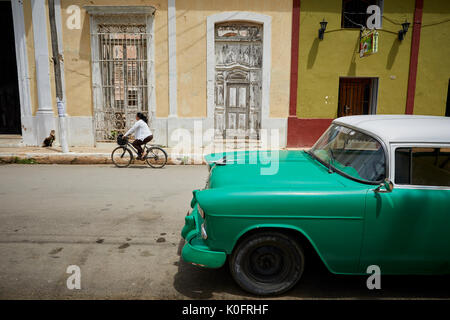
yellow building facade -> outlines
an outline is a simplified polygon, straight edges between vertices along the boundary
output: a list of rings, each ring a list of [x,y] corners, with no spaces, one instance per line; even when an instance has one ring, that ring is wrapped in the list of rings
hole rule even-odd
[[[289,123],[288,145],[295,146],[311,145],[335,117],[356,114],[407,114],[407,102],[415,114],[444,116],[447,108],[447,96],[450,74],[450,47],[448,43],[450,28],[450,2],[441,0],[422,0],[374,1],[300,0],[299,5],[299,29],[297,95],[295,102],[295,108],[291,108]],[[360,33],[362,28],[368,29],[367,21],[376,12],[367,8],[372,5],[377,5],[380,10],[380,25],[376,27],[378,34],[378,52],[360,58]],[[328,21],[322,41],[318,36],[321,21]],[[401,41],[398,34],[405,22],[409,23],[409,28]],[[412,61],[414,45],[418,51],[418,64]],[[416,78],[412,73],[416,67]],[[417,43],[412,44],[415,36]],[[412,95],[408,102],[408,94]]]
[[[59,51],[63,61],[63,87],[69,146],[92,146],[99,142],[113,141],[116,135],[132,125],[137,110],[148,114],[156,142],[171,146],[176,144],[179,134],[177,128],[188,132],[214,130],[213,138],[224,137],[226,131],[241,133],[253,126],[255,133],[262,128],[281,128],[280,142],[285,145],[289,100],[292,0],[272,1],[238,0],[229,2],[198,0],[157,1],[145,0],[100,0],[95,2],[84,0],[55,0]],[[27,83],[22,93],[26,97],[22,125],[23,136],[25,145],[38,145],[51,129],[58,131],[58,116],[52,55],[48,0],[11,1],[15,20],[16,38],[20,37],[22,42],[18,52],[22,57],[22,81]],[[221,61],[219,67],[216,60],[218,45],[227,57],[228,61]],[[225,104],[229,104],[237,110],[228,113]],[[218,29],[228,33],[218,37]],[[251,34],[255,29],[259,34]]]
[[[426,0],[423,5],[423,13],[418,62],[417,81],[415,95],[414,114],[435,115],[445,115],[450,116],[448,106],[448,95],[450,76],[450,47],[449,43],[450,39],[450,1]]]

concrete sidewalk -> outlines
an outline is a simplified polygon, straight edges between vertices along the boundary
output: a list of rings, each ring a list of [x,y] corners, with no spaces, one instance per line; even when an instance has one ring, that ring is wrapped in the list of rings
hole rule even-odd
[[[97,148],[93,147],[71,147],[69,153],[62,153],[61,148],[57,147],[50,147],[46,148],[40,147],[0,147],[0,163],[25,163],[54,164],[104,164],[111,163],[111,152],[114,148],[116,146],[112,144],[109,148],[105,146]]]
[[[62,153],[61,148],[57,147],[0,147],[0,163],[38,164],[111,164],[111,153],[118,145],[115,143],[103,143],[95,147],[70,147],[70,153]],[[168,155],[168,164],[191,164],[192,157],[181,156],[176,154],[175,159],[170,148],[164,148]],[[145,163],[143,162],[134,160],[135,163]]]
[[[42,164],[108,164],[112,163],[111,158],[111,152],[117,147],[117,143],[102,143],[94,147],[71,147],[69,153],[62,153],[61,148],[57,147],[50,147],[46,148],[40,147],[6,147],[0,146],[0,163]],[[184,165],[187,164],[205,164],[203,156],[212,152],[208,149],[202,149],[195,153],[177,153],[170,148],[164,148],[168,155],[168,164]],[[237,147],[228,147],[221,151],[225,152],[242,151],[259,149],[254,147],[239,146]],[[144,162],[133,160],[137,163],[144,163]]]

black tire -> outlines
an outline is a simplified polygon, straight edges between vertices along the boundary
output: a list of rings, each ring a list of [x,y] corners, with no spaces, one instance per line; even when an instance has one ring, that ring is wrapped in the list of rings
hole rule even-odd
[[[267,232],[269,231],[255,234],[243,240],[235,249],[229,261],[231,273],[234,279],[242,289],[250,293],[261,296],[274,295],[279,295],[289,290],[298,282],[302,275],[304,270],[304,255],[303,250],[299,244],[288,236],[279,232]]]
[[[112,162],[118,167],[120,168],[124,168],[128,167],[131,163],[133,159],[132,153],[131,152],[128,148],[121,146],[119,146],[112,151],[111,158]]]
[[[146,161],[149,166],[153,168],[162,168],[166,165],[168,157],[166,151],[163,149],[159,147],[150,147],[146,156]]]

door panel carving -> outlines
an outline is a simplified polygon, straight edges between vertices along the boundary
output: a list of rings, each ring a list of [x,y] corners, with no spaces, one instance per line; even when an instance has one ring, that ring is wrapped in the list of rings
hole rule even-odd
[[[215,137],[234,138],[259,138],[261,109],[262,49],[262,25],[243,23],[232,23],[230,24],[217,24],[215,32],[215,59],[216,63],[215,92]]]

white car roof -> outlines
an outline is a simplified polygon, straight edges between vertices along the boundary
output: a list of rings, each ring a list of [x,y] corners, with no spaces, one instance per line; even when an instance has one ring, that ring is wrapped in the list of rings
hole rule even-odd
[[[384,140],[385,144],[407,142],[422,143],[450,143],[450,117],[429,116],[415,115],[360,115],[356,116],[341,117],[334,120],[333,123],[347,125],[364,130],[375,135]]]

